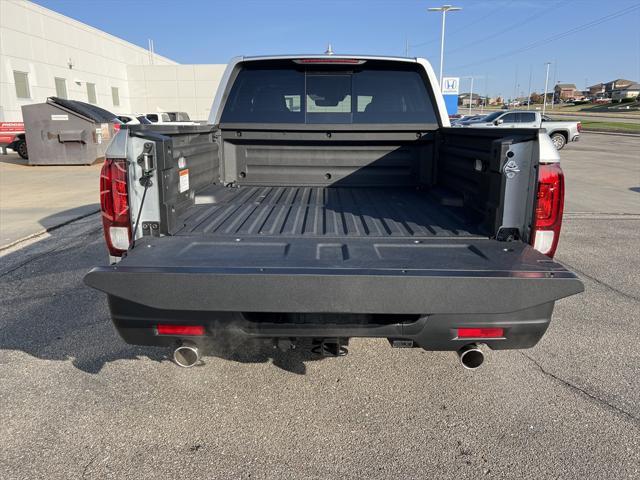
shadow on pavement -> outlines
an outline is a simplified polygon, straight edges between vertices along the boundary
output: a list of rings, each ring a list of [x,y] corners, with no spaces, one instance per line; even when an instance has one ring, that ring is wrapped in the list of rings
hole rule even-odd
[[[97,203],[93,203],[72,208],[49,216],[44,218],[39,221],[43,228],[48,231],[52,229],[58,228],[64,225],[79,219],[99,212],[101,206]]]
[[[8,164],[26,166],[24,167],[29,167],[27,159],[23,159],[16,153],[9,153],[5,155],[0,153],[0,163],[4,163]]]
[[[15,247],[0,253],[0,351],[16,351],[23,352],[43,360],[70,361],[77,369],[94,374],[100,372],[104,365],[114,361],[147,359],[157,362],[169,360],[172,352],[166,348],[132,346],[125,343],[118,335],[110,320],[106,295],[83,285],[83,276],[94,266],[107,263],[107,257],[99,215],[93,215],[50,232],[46,237],[20,248]],[[264,363],[270,361],[279,368],[297,374],[306,374],[305,362],[324,358],[305,349],[281,352],[265,342],[238,340],[212,343],[204,358],[204,364],[210,362],[211,356],[242,363]]]

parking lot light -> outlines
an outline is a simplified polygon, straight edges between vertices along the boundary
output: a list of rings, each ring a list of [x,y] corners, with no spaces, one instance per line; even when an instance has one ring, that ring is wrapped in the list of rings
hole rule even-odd
[[[548,84],[549,70],[550,62],[545,62],[546,68],[545,84],[544,93],[543,106],[542,115],[544,115],[545,114],[547,101],[547,94]]]
[[[443,70],[444,54],[445,25],[446,21],[446,13],[450,11],[458,11],[463,9],[460,7],[456,7],[449,5],[444,5],[440,7],[434,7],[428,8],[428,11],[437,11],[442,12],[441,42],[440,60],[439,73],[439,84],[442,89]]]

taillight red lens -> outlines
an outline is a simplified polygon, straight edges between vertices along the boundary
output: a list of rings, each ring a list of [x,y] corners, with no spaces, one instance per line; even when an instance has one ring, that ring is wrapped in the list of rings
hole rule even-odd
[[[582,131],[582,127],[581,122],[578,122],[577,125],[577,130],[580,134]]]
[[[157,331],[159,335],[171,335],[194,336],[201,336],[205,335],[205,331],[204,326],[200,325],[185,325],[163,324],[159,324],[157,327]]]
[[[504,328],[495,328],[457,328],[457,338],[500,338],[504,337]]]
[[[105,238],[110,254],[114,256],[121,256],[128,248],[131,236],[130,219],[127,184],[127,165],[125,160],[117,159],[106,159],[101,170],[100,181],[100,201]]]
[[[536,204],[532,236],[532,243],[536,249],[550,257],[554,256],[558,243],[562,220],[564,200],[564,177],[560,164],[540,164],[539,173]]]

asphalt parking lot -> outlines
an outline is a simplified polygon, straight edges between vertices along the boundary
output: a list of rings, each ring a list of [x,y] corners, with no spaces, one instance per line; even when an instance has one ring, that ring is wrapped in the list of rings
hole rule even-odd
[[[566,216],[557,258],[580,274],[587,291],[557,303],[552,326],[537,347],[524,351],[488,352],[485,366],[472,373],[461,368],[455,354],[391,348],[382,340],[353,340],[348,357],[321,360],[301,352],[281,354],[265,347],[207,356],[203,367],[180,369],[167,359],[169,351],[124,345],[110,324],[105,296],[84,286],[81,278],[91,267],[107,260],[98,215],[92,215],[5,251],[0,264],[0,473],[1,478],[421,478],[640,479],[640,296],[640,138],[585,133],[581,142],[567,146],[561,155],[567,180]]]

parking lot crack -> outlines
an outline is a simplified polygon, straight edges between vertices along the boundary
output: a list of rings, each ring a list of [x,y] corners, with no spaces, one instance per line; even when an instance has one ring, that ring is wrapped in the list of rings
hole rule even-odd
[[[89,461],[84,467],[82,475],[81,479],[82,478],[86,478],[87,472],[89,468],[93,463],[96,459],[98,455],[98,453],[97,453],[93,455]]]
[[[640,419],[631,413],[605,400],[570,382],[545,369],[539,362],[532,357],[521,351],[519,351],[520,354],[534,364],[544,375],[557,381],[571,389],[579,392],[590,399],[596,402],[630,420],[634,424],[640,426]]]
[[[581,276],[585,277],[599,285],[609,289],[622,296],[626,298],[636,302],[640,302],[640,298],[637,297],[622,291],[595,277],[591,275],[564,261],[562,261],[562,264]]]

